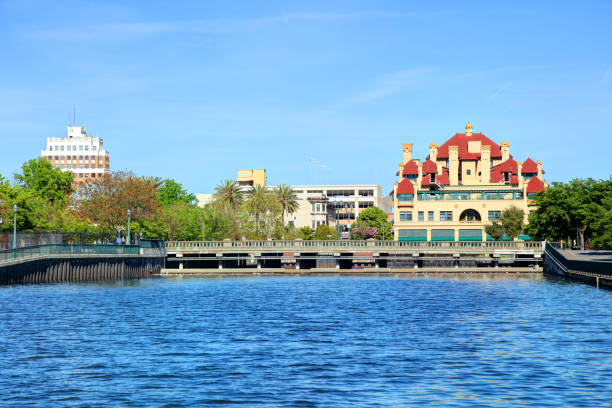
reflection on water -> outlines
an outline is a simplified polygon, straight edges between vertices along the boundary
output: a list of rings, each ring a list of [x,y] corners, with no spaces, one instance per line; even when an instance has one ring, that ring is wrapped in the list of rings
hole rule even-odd
[[[0,288],[0,405],[20,407],[30,403],[40,406],[194,406],[242,404],[246,406],[441,406],[609,406],[612,399],[612,293],[584,285],[523,275],[458,275],[441,278],[309,277],[178,279],[159,279],[100,283],[15,286]]]

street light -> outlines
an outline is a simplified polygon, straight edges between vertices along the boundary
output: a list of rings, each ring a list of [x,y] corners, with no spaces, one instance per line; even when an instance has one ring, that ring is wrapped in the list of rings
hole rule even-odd
[[[17,230],[16,215],[17,217],[18,206],[15,204],[13,207],[14,216],[13,235],[13,249],[16,249],[17,245],[17,239],[16,234]]]
[[[338,201],[336,197],[334,199],[334,206],[336,214],[336,224],[337,236],[337,240],[340,240],[339,218],[339,216]]]
[[[127,244],[130,245],[130,230],[131,214],[131,210],[129,209],[127,210],[128,220],[127,238]]]

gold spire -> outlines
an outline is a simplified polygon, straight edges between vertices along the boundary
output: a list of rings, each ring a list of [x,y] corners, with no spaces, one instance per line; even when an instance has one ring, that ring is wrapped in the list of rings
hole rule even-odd
[[[469,120],[465,127],[465,132],[466,136],[471,136],[473,127],[472,126]]]

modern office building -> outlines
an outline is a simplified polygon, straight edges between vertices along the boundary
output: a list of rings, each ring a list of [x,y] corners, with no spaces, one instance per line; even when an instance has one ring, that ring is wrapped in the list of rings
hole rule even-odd
[[[391,212],[391,209],[383,198],[380,185],[297,185],[291,187],[298,195],[299,208],[295,213],[286,215],[287,222],[297,228],[308,226],[314,229],[321,224],[335,227],[337,220],[343,230],[347,229],[357,218],[360,212],[369,207],[374,206],[380,207],[386,212]]]
[[[482,133],[472,133],[472,125],[468,122],[463,133],[458,133],[439,146],[434,142],[429,145],[429,155],[424,162],[412,158],[412,143],[403,144],[403,159],[399,166],[399,180],[394,185],[394,239],[402,241],[477,241],[490,240],[485,231],[485,226],[500,217],[502,211],[512,206],[518,207],[525,212],[525,222],[529,213],[534,209],[533,194],[546,188],[543,178],[542,162],[529,159],[516,162],[510,153],[510,144],[505,141],[498,145]],[[525,235],[518,239],[529,239]]]
[[[109,160],[110,152],[104,149],[102,138],[92,136],[87,134],[83,126],[72,126],[68,125],[67,137],[47,138],[47,143],[46,150],[41,150],[41,156],[50,161],[52,165],[65,171],[71,171],[74,176],[74,180],[73,184],[78,187],[89,181],[93,181],[110,171]]]

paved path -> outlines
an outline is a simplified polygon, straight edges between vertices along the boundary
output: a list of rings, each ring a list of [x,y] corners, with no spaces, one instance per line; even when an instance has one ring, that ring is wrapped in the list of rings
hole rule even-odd
[[[612,250],[583,250],[585,251],[577,250],[563,250],[559,252],[561,252],[565,258],[569,260],[590,261],[599,261],[612,262]]]

